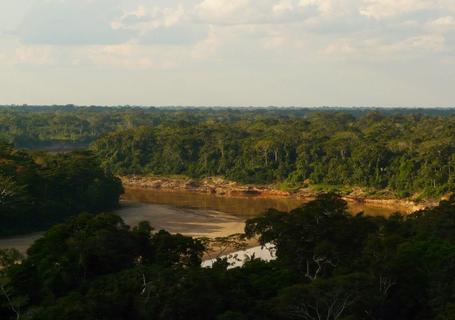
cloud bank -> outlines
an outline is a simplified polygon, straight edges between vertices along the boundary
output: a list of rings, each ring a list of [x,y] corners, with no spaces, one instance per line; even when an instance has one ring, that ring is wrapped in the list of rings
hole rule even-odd
[[[319,66],[318,78],[323,77],[325,68],[335,68],[335,73],[349,72],[352,79],[371,73],[387,64],[399,64],[395,72],[408,70],[411,63],[419,63],[439,69],[455,65],[455,2],[451,0],[198,0],[42,0],[19,1],[0,5],[0,15],[5,23],[0,23],[0,65],[10,68],[66,68],[77,67],[89,70],[131,70],[172,70],[176,72],[187,72],[187,77],[196,71],[208,78],[218,76],[220,72],[254,75],[259,79],[264,72],[282,74],[285,79],[301,78],[308,82],[309,77],[303,69],[309,66]],[[295,75],[296,70],[300,70],[299,76]],[[332,91],[339,93],[335,87]]]

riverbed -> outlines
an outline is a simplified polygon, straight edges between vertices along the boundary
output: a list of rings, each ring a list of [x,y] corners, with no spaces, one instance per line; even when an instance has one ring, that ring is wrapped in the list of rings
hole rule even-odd
[[[122,198],[127,201],[135,203],[154,204],[167,205],[176,208],[190,208],[200,210],[212,210],[225,213],[245,220],[260,215],[268,209],[273,208],[282,211],[290,211],[301,206],[310,200],[304,200],[294,197],[280,197],[244,196],[220,196],[213,194],[202,193],[187,191],[168,191],[157,189],[125,188],[125,193]],[[386,207],[354,202],[348,202],[348,210],[354,214],[362,212],[370,216],[388,216],[396,212],[407,212],[409,208],[402,206]]]
[[[165,229],[172,233],[178,233],[195,237],[220,237],[243,232],[245,221],[261,214],[271,207],[283,211],[289,211],[302,205],[305,201],[296,198],[243,196],[233,197],[227,197],[183,191],[166,191],[150,189],[138,189],[126,188],[121,203],[121,208],[114,212],[123,218],[126,223],[132,226],[136,225],[141,221],[148,221],[155,230]],[[27,249],[43,233],[34,233],[0,240],[0,249],[7,248],[15,248],[24,253]],[[405,212],[404,208],[385,208],[355,203],[351,203],[348,210],[354,214],[361,212],[373,216],[388,216],[393,213],[399,211]]]

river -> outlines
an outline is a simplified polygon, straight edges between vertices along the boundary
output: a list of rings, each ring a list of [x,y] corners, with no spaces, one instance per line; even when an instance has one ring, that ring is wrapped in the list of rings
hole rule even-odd
[[[199,237],[203,236],[212,237],[224,236],[243,232],[245,220],[259,215],[269,208],[273,208],[284,211],[289,211],[302,205],[304,201],[294,198],[284,198],[280,197],[272,198],[238,196],[240,197],[223,197],[214,195],[188,192],[171,192],[149,189],[135,189],[127,188],[121,202],[121,208],[114,212],[121,216],[128,225],[136,225],[141,221],[149,221],[152,227],[158,230],[164,229],[170,232]],[[42,233],[34,233],[4,239],[0,239],[0,249],[7,248],[16,248],[23,253]],[[386,216],[398,211],[406,211],[402,208],[384,208],[360,204],[349,204],[349,211],[354,214],[363,211],[366,215],[379,216]]]

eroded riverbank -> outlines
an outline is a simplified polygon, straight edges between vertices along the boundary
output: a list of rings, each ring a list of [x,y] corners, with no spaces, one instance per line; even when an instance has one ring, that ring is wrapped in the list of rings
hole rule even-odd
[[[137,203],[169,206],[175,209],[184,208],[221,213],[236,217],[244,221],[248,219],[259,215],[271,208],[287,212],[299,207],[306,202],[310,201],[311,198],[302,199],[294,197],[275,197],[253,196],[219,196],[215,194],[202,193],[184,190],[171,190],[155,189],[137,188],[125,186],[125,193],[121,198],[132,203]],[[348,208],[351,213],[355,214],[361,212],[371,216],[388,216],[396,212],[406,213],[409,208],[397,205],[388,207],[379,206],[362,202],[348,202]]]
[[[302,188],[291,191],[285,191],[279,190],[271,185],[257,186],[259,185],[244,185],[219,178],[209,178],[200,180],[196,180],[187,178],[176,178],[145,176],[124,176],[120,178],[126,189],[143,190],[151,190],[167,192],[173,192],[181,194],[186,192],[196,194],[214,195],[220,198],[239,198],[243,197],[263,199],[274,199],[278,198],[293,199],[299,203],[308,201],[314,198],[322,192],[314,190],[310,187]],[[357,189],[343,195],[343,197],[352,207],[359,206],[368,206],[399,211],[403,213],[411,213],[428,207],[437,205],[437,201],[414,201],[409,199],[383,198],[376,198],[368,196],[361,190]],[[289,211],[289,208],[285,209],[276,208],[282,210]]]

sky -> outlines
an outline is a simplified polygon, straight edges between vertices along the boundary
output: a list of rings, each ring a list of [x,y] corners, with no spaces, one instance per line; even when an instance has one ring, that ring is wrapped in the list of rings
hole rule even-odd
[[[443,107],[455,106],[455,0],[70,0],[0,0],[0,104],[154,105],[211,106],[356,106]]]

